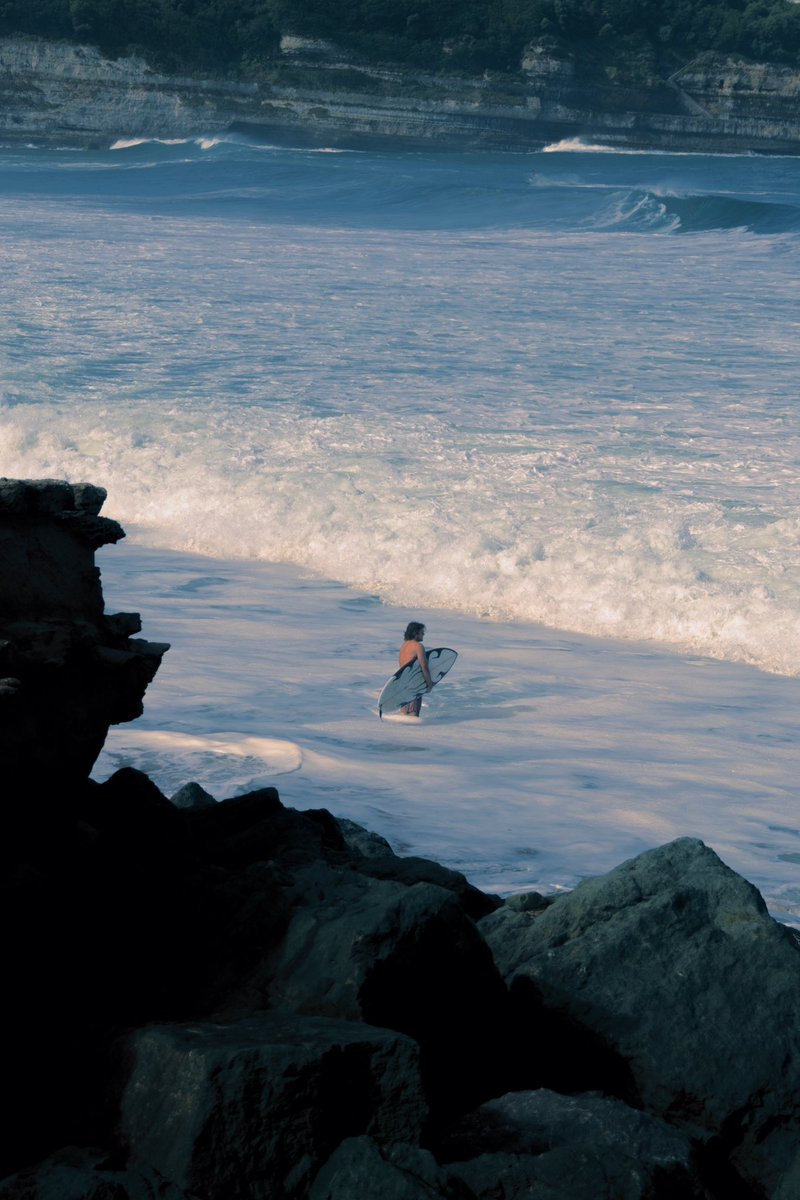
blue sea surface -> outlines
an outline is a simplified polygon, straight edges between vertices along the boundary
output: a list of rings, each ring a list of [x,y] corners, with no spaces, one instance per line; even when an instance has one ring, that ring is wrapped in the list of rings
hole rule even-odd
[[[537,629],[611,648],[653,646],[661,677],[681,670],[680,696],[692,688],[688,663],[782,676],[781,708],[769,725],[741,704],[740,724],[716,726],[714,749],[666,753],[632,765],[625,737],[655,746],[670,732],[643,725],[641,678],[611,690],[638,705],[619,716],[610,753],[615,785],[594,750],[584,772],[612,833],[600,864],[589,833],[569,847],[569,821],[544,826],[557,846],[534,881],[575,882],[563,864],[572,853],[578,871],[612,865],[617,852],[677,830],[660,807],[683,779],[695,790],[714,759],[714,813],[736,797],[735,844],[794,871],[789,828],[793,711],[789,699],[800,675],[800,420],[798,410],[800,159],[625,153],[568,142],[530,153],[356,152],[265,146],[241,136],[121,140],[100,151],[27,147],[0,148],[0,472],[90,480],[109,489],[106,512],[120,521],[161,580],[229,577],[232,563],[285,565],[272,629],[269,616],[221,602],[210,612],[200,602],[207,592],[174,592],[158,613],[181,628],[183,663],[215,621],[214,659],[195,677],[215,696],[203,710],[203,736],[257,736],[253,694],[229,681],[235,644],[287,636],[298,676],[278,692],[292,722],[313,711],[316,731],[300,747],[306,777],[355,795],[363,734],[354,711],[344,738],[351,775],[322,768],[325,738],[309,658],[343,654],[361,636],[358,620],[389,613],[399,627],[422,610],[437,625],[436,642],[461,650],[451,696],[471,661],[446,624],[461,621],[473,662],[481,660],[464,697],[490,696],[515,733],[518,764],[498,791],[512,830],[543,764],[528,704],[544,694],[536,677]],[[564,765],[584,724],[577,683],[557,734],[559,766],[551,768],[549,809],[598,829],[599,813]],[[765,795],[781,798],[748,821],[743,799],[769,758],[750,757],[736,770],[749,781],[745,792],[723,782],[726,737],[762,747],[780,734]],[[159,708],[157,684],[149,733],[191,735],[199,713],[185,683]],[[348,589],[350,607],[329,613],[322,584],[303,648],[290,611],[308,599],[305,578]],[[495,868],[516,886],[530,869],[515,849],[530,844],[534,830],[491,852],[487,880]],[[476,708],[482,771],[511,751],[485,706]],[[642,778],[661,780],[654,812],[637,818],[635,794]],[[390,640],[375,671],[374,695],[394,668]],[[506,653],[516,629],[528,648],[515,666]],[[467,843],[487,821],[477,795]],[[718,678],[704,703],[723,707],[726,684]],[[203,556],[208,570],[183,570],[181,555]],[[113,598],[113,606],[143,608],[148,597]],[[758,866],[776,894],[788,882]],[[344,682],[333,708],[350,704]]]
[[[797,362],[800,165],[796,159],[625,154],[565,146],[525,155],[307,151],[202,137],[178,142],[122,141],[104,151],[5,150],[0,159],[0,236],[3,240],[3,455],[6,471],[108,480],[116,513],[155,545],[296,563],[402,604],[417,602],[599,635],[642,637],[784,673],[800,673]]]

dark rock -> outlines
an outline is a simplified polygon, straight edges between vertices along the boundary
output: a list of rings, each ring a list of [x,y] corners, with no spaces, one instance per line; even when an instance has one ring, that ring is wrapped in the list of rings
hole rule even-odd
[[[275,788],[264,788],[242,796],[225,800],[210,808],[184,812],[184,819],[194,844],[210,861],[233,868],[280,858],[282,865],[288,869],[319,860],[345,862],[350,856],[336,820],[326,810],[310,810],[303,812],[284,808]]]
[[[546,908],[558,898],[554,896],[545,896],[535,891],[513,894],[505,900],[505,905],[514,911],[525,912],[540,912]]]
[[[0,478],[0,513],[22,513],[28,515],[55,514],[75,508],[75,495],[73,486],[64,480],[47,479],[25,480],[4,478]],[[100,508],[107,495],[104,489],[97,489],[103,492]]]
[[[587,881],[540,913],[519,912],[505,906],[480,924],[520,1009],[521,1027],[527,1003],[538,1013],[540,1005],[590,1032],[626,1063],[641,1105],[713,1145],[753,1187],[772,1197],[788,1173],[797,1172],[800,1137],[800,951],[793,936],[769,917],[759,893],[698,840],[682,839],[625,863],[604,877]]]
[[[411,886],[416,883],[433,883],[451,891],[459,897],[465,912],[476,920],[495,910],[502,903],[497,897],[486,894],[469,883],[463,874],[430,860],[413,856],[402,857],[395,854],[387,840],[350,820],[335,818],[348,848],[357,855],[354,868],[373,878],[391,880]]]
[[[188,850],[187,831],[179,813],[146,774],[133,768],[122,768],[103,783],[86,788],[79,809],[80,815],[104,836],[106,849],[109,854],[116,848],[121,851],[120,858],[152,861]]]
[[[353,821],[343,818],[336,818],[340,830],[348,848],[356,854],[362,857],[378,857],[389,856],[393,854],[390,843],[383,837],[365,828]]]
[[[483,892],[469,883],[463,874],[432,861],[416,857],[399,857],[391,854],[378,857],[369,857],[355,865],[359,871],[376,879],[390,880],[412,886],[417,883],[430,883],[452,892],[457,896],[463,909],[473,920],[477,920],[494,911],[502,902],[499,898]]]
[[[699,1179],[700,1168],[688,1138],[659,1119],[628,1107],[621,1101],[590,1094],[568,1097],[546,1090],[513,1093],[486,1103],[459,1124],[442,1148],[442,1156],[478,1197],[525,1197],[538,1195],[567,1200],[598,1200],[603,1197],[625,1200],[706,1200],[709,1194]]]
[[[599,1155],[580,1147],[557,1149],[538,1157],[500,1153],[484,1154],[471,1162],[451,1165],[476,1200],[700,1200],[708,1194],[696,1190],[691,1182],[686,1190],[686,1181],[665,1173],[662,1180],[619,1151],[609,1148]]]
[[[196,782],[187,782],[170,798],[172,804],[179,808],[196,810],[216,807],[217,801]]]
[[[0,1200],[190,1200],[183,1191],[167,1181],[152,1168],[129,1169],[115,1166],[103,1151],[67,1147],[51,1157],[0,1182]]]
[[[417,1069],[418,1049],[410,1038],[361,1024],[292,1016],[266,1015],[230,1025],[152,1026],[131,1034],[128,1049],[132,1061],[120,1102],[120,1129],[135,1162],[147,1163],[180,1187],[207,1200],[299,1200],[307,1195],[311,1180],[342,1139],[364,1133],[379,1141],[418,1141],[426,1110]]]
[[[93,550],[125,535],[117,523],[98,516],[106,492],[89,484],[72,484],[58,480],[1,480],[0,485],[0,556],[4,565],[0,580],[0,675],[18,681],[14,689],[3,688],[3,721],[0,727],[0,748],[6,780],[24,782],[28,787],[52,782],[60,787],[87,778],[111,724],[131,720],[141,714],[143,693],[157,671],[167,644],[130,639],[135,614],[124,614],[124,620],[106,616]]]
[[[459,1179],[440,1167],[430,1152],[408,1144],[397,1143],[381,1147],[366,1135],[345,1140],[317,1175],[309,1194],[309,1200],[474,1200],[473,1194]]]
[[[410,886],[319,863],[297,871],[290,893],[293,905],[285,937],[250,980],[250,988],[269,996],[272,1005],[300,1012],[359,1019],[410,1034],[422,1047],[422,1069],[431,1105],[439,1112],[460,1111],[503,1088],[507,995],[485,943],[453,894],[435,885],[420,883]]]
[[[54,481],[0,481],[0,551],[8,568],[0,582],[0,743],[6,788],[0,857],[6,919],[2,928],[4,1117],[0,1173],[18,1172],[0,1187],[0,1200],[304,1200],[313,1184],[314,1199],[539,1200],[705,1200],[704,1186],[716,1200],[794,1200],[800,1193],[800,953],[796,936],[770,919],[757,892],[700,843],[685,839],[651,852],[560,898],[521,894],[503,904],[472,887],[462,875],[423,859],[397,857],[385,840],[327,812],[286,810],[272,787],[218,803],[192,783],[168,800],[143,773],[125,768],[101,786],[86,776],[110,722],[134,717],[165,647],[137,640],[137,614],[105,615],[92,547],[116,534],[99,516],[103,489]],[[58,1147],[103,1145],[112,1157]],[[50,1155],[40,1168],[19,1168]]]
[[[72,485],[73,501],[76,510],[95,516],[99,514],[107,497],[106,489],[87,483],[77,483]]]
[[[121,637],[129,637],[141,631],[141,619],[139,613],[119,613],[111,615],[107,614],[105,618],[106,627],[111,631],[113,635]]]

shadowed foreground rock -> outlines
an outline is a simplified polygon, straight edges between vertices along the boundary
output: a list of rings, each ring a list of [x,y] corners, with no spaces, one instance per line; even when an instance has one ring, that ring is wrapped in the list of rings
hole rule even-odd
[[[698,841],[683,839],[652,851],[552,901],[532,893],[503,903],[474,889],[461,874],[425,860],[397,857],[384,839],[327,812],[286,810],[273,787],[219,802],[191,783],[169,801],[143,773],[127,767],[100,785],[87,775],[107,723],[135,710],[161,651],[131,649],[117,619],[105,617],[91,550],[112,532],[97,514],[103,493],[87,486],[5,482],[0,489],[0,550],[19,586],[0,586],[3,653],[19,672],[0,704],[1,742],[14,767],[4,810],[1,1040],[5,1112],[0,1134],[0,1200],[524,1200],[795,1200],[800,1193],[800,955],[795,936],[770,918],[758,893]]]
[[[465,1182],[476,1197],[493,1197],[500,1178],[505,1198],[560,1195],[564,1181],[568,1180],[571,1200],[594,1200],[596,1196],[612,1195],[620,1200],[646,1195],[654,1200],[702,1200],[709,1194],[698,1178],[699,1165],[689,1138],[658,1118],[633,1109],[618,1100],[593,1094],[565,1096],[543,1089],[531,1092],[516,1092],[483,1105],[454,1128],[441,1152],[451,1172]]]
[[[507,906],[482,921],[480,926],[510,987],[522,1029],[526,1011],[537,1012],[541,1006],[588,1030],[627,1066],[636,1104],[667,1119],[701,1141],[711,1142],[752,1185],[772,1196],[800,1195],[800,958],[797,936],[769,918],[759,893],[698,840],[682,839],[629,861],[602,878],[587,881],[540,913],[524,913]]]
[[[120,1131],[134,1161],[149,1165],[191,1194],[225,1196],[280,1194],[288,1200],[305,1196],[320,1166],[344,1138],[366,1132],[382,1143],[419,1140],[427,1110],[418,1071],[418,1047],[411,1039],[359,1023],[268,1014],[229,1024],[203,1023],[190,1026],[151,1026],[131,1036],[127,1047],[133,1059],[121,1098]]]
[[[28,788],[39,779],[66,782],[87,777],[103,745],[110,725],[132,720],[141,714],[143,693],[156,672],[167,645],[130,637],[141,629],[138,613],[105,614],[94,550],[125,536],[117,522],[98,516],[107,492],[90,484],[72,484],[56,480],[31,481],[0,479],[0,750],[6,782],[24,779]]]

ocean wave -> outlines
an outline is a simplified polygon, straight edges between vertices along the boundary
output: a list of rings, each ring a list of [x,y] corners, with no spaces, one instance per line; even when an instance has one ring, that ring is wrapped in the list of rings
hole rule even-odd
[[[743,499],[735,510],[721,501],[681,496],[674,486],[633,487],[625,456],[604,463],[596,451],[573,449],[544,453],[533,440],[488,432],[467,453],[459,452],[447,427],[438,422],[377,422],[349,416],[298,420],[296,414],[261,416],[251,410],[174,415],[163,428],[156,413],[120,411],[102,438],[92,418],[53,411],[44,429],[39,415],[17,407],[8,411],[0,442],[4,462],[17,474],[112,481],[108,510],[143,544],[222,557],[294,563],[397,604],[449,609],[500,620],[525,620],[596,636],[655,640],[706,656],[749,663],[780,674],[800,675],[800,648],[795,637],[800,589],[795,562],[800,522],[783,510],[767,510]],[[168,471],[168,497],[153,481]],[[748,470],[742,466],[742,487],[747,490]]]
[[[588,142],[580,138],[569,138],[543,146],[541,153],[583,153],[587,154],[616,153],[625,153],[638,154],[647,152],[633,149],[628,150],[602,144]]]
[[[687,233],[712,230],[774,234],[796,233],[800,227],[800,194],[785,164],[762,166],[733,160],[723,167],[704,158],[628,155],[605,146],[582,157],[583,142],[557,143],[547,149],[566,153],[464,155],[456,159],[434,153],[408,152],[397,154],[343,152],[331,147],[291,148],[263,144],[236,133],[211,133],[182,138],[119,137],[107,150],[68,154],[23,149],[6,159],[0,178],[0,195],[52,198],[56,174],[61,197],[87,198],[97,205],[177,215],[202,215],[263,223],[418,230],[466,230],[491,228],[585,232]],[[772,172],[776,183],[771,189],[765,173]]]
[[[130,150],[143,146],[159,145],[164,146],[187,145],[196,141],[196,139],[182,138],[169,138],[134,137],[130,138],[119,138],[108,148],[112,151]]]
[[[745,230],[750,232],[771,234],[794,233],[800,231],[800,206],[769,201],[720,195],[670,196],[664,200],[666,209],[678,219],[681,232],[702,232],[716,230]]]
[[[611,180],[572,179],[559,176],[551,179],[536,173],[529,177],[530,186],[541,193],[551,192],[560,204],[560,220],[568,224],[579,223],[585,229],[632,233],[679,233],[742,232],[758,234],[794,234],[800,232],[800,204],[711,192],[697,193],[670,191],[662,187],[620,187]]]

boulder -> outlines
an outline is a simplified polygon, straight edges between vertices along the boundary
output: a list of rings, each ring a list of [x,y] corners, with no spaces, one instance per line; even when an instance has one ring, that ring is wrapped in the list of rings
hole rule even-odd
[[[283,807],[276,789],[267,787],[202,808],[193,808],[182,813],[195,850],[206,859],[228,868],[239,868],[258,862],[279,861],[287,871],[319,860],[345,863],[352,857],[334,817],[326,810],[297,811]]]
[[[372,857],[389,856],[393,854],[390,843],[383,837],[371,831],[351,820],[339,817],[335,820],[349,849],[359,857]]]
[[[188,782],[181,787],[170,798],[172,804],[179,808],[188,809],[195,809],[212,808],[218,802],[196,782]]]
[[[130,1169],[116,1162],[102,1151],[72,1147],[67,1147],[51,1157],[0,1182],[0,1200],[190,1200],[182,1190],[165,1180],[153,1168]]]
[[[451,1132],[440,1155],[480,1200],[537,1196],[558,1200],[709,1200],[709,1195],[699,1178],[700,1167],[689,1138],[654,1116],[632,1109],[619,1100],[593,1094],[566,1096],[544,1089],[513,1093],[488,1102],[467,1117]]]
[[[433,861],[414,856],[405,857],[385,855],[365,857],[354,865],[359,871],[376,879],[393,880],[410,886],[417,883],[430,883],[450,891],[458,898],[462,908],[473,920],[477,920],[494,911],[502,903],[499,898],[484,892],[470,884],[463,874]]]
[[[367,1136],[345,1139],[316,1177],[309,1194],[309,1200],[474,1200],[473,1193],[452,1173],[440,1167],[430,1152],[411,1145],[399,1143],[381,1146]]]
[[[453,892],[429,883],[406,884],[370,878],[355,870],[318,863],[295,872],[287,931],[274,952],[263,959],[241,1001],[253,1005],[253,987],[276,1008],[363,1021],[410,1034],[422,1048],[422,1069],[431,1105],[436,1109],[461,1111],[504,1089],[508,996],[487,947]]]
[[[760,894],[697,839],[681,839],[622,864],[606,876],[587,881],[543,910],[501,909],[479,922],[517,1006],[517,1032],[525,1031],[525,1014],[554,1013],[566,1028],[581,1029],[624,1065],[634,1102],[715,1146],[751,1186],[772,1197],[788,1172],[796,1171],[800,1131],[800,951],[795,935],[769,917]],[[565,1040],[560,1051],[566,1057],[570,1047]]]
[[[367,1133],[377,1142],[418,1141],[426,1112],[418,1071],[418,1050],[411,1038],[351,1022],[266,1013],[240,1022],[150,1026],[134,1032],[120,1052],[124,1073],[120,1104],[120,1128],[133,1164],[147,1164],[180,1188],[209,1200],[299,1200],[306,1197],[313,1177],[343,1139]]]
[[[111,724],[129,721],[141,714],[143,693],[156,672],[168,645],[130,638],[140,627],[137,614],[105,615],[103,597],[93,552],[100,546],[121,539],[125,534],[117,522],[98,516],[106,491],[89,484],[72,484],[59,480],[0,480],[0,674],[6,685],[0,688],[0,755],[7,784],[22,782],[27,786],[56,784],[61,787],[87,778]]]

